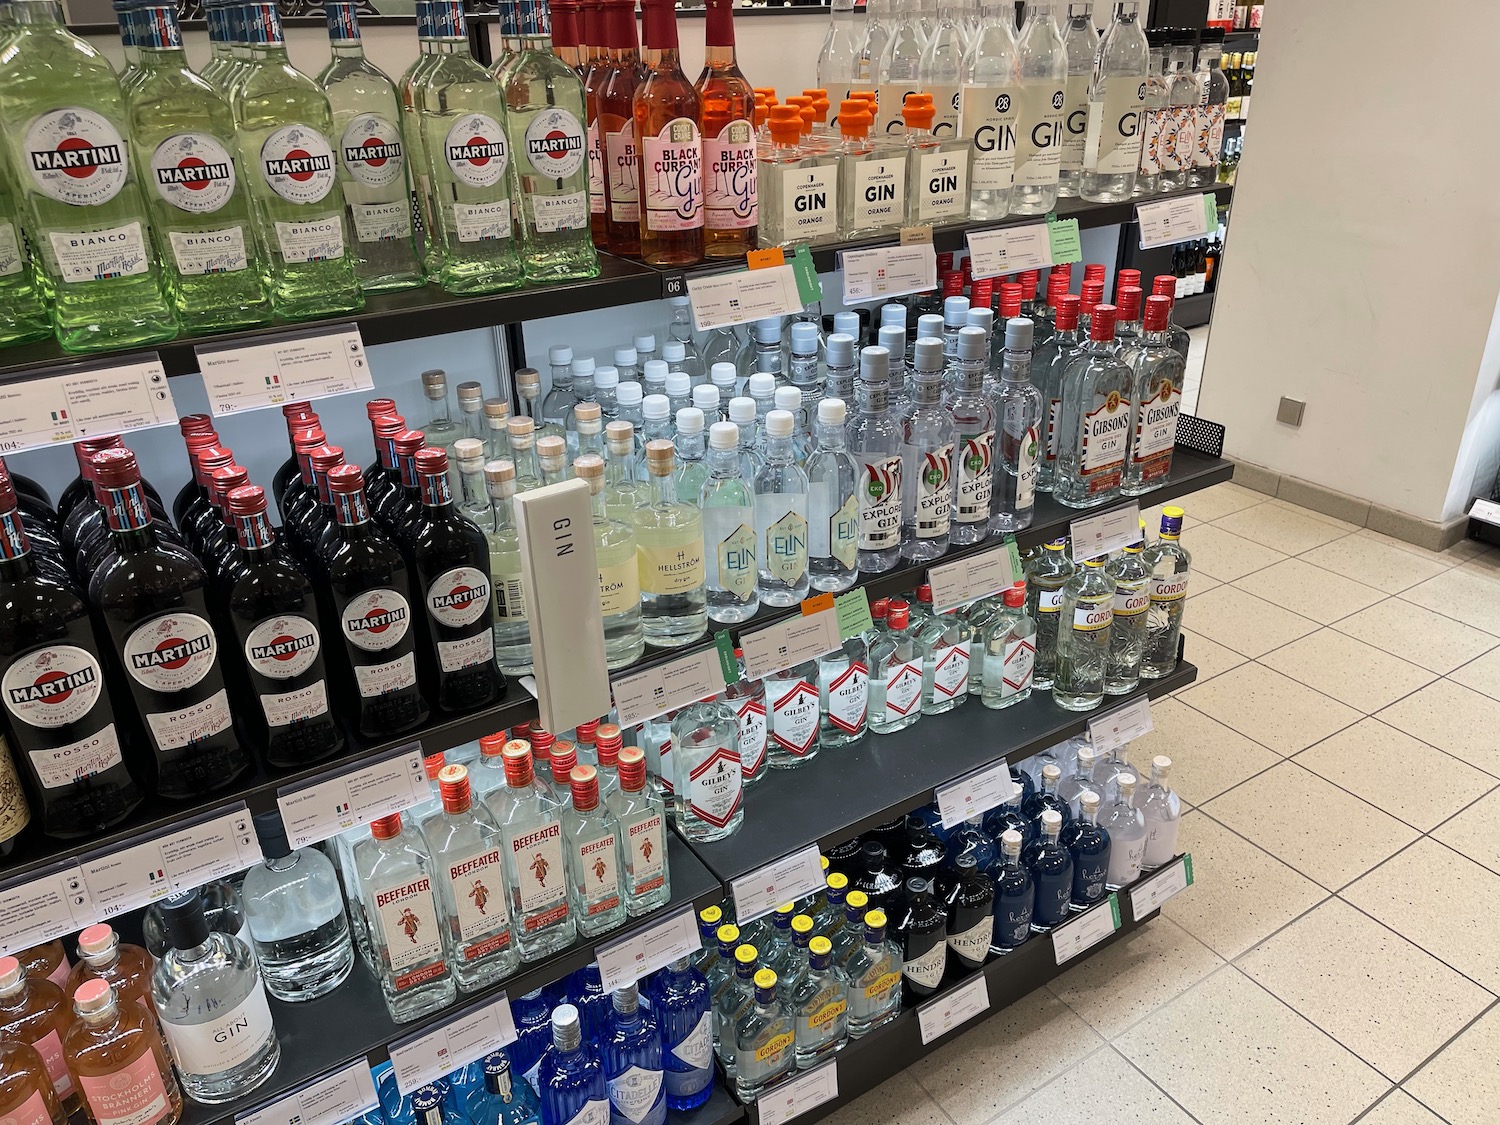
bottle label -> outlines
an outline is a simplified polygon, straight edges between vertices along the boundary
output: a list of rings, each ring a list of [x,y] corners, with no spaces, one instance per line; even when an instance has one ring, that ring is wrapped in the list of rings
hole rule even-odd
[[[1161,172],[1161,150],[1164,123],[1167,115],[1164,109],[1150,108],[1145,110],[1142,116],[1142,127],[1143,139],[1139,173],[1143,176],[1155,176]]]
[[[341,215],[326,218],[305,222],[274,221],[274,226],[278,245],[282,258],[289,263],[303,263],[334,260],[344,256],[344,230]]]
[[[1035,488],[1039,470],[1038,458],[1039,446],[1039,437],[1036,427],[1030,427],[1018,445],[1016,509],[1024,511],[1034,506]]]
[[[260,156],[262,173],[268,186],[281,198],[296,204],[310,204],[319,202],[327,196],[336,182],[333,149],[320,131],[307,124],[291,123],[276,130],[261,144]]]
[[[741,763],[738,752],[725,747],[720,747],[691,770],[688,782],[688,799],[692,813],[717,828],[727,827],[742,803],[742,780]]]
[[[903,961],[902,972],[905,977],[919,987],[934,989],[940,984],[945,969],[947,946],[944,941],[938,941],[933,946],[913,960]]]
[[[921,668],[913,662],[902,662],[891,669],[886,677],[885,700],[886,709],[904,717],[920,702],[922,683]]]
[[[597,120],[587,126],[588,191],[591,214],[603,214],[605,210],[604,163],[603,144]]]
[[[665,794],[670,796],[674,791],[675,772],[672,763],[673,745],[669,734],[656,744],[654,753],[660,780]],[[652,752],[648,745],[648,763]]]
[[[1048,405],[1046,423],[1047,427],[1046,460],[1050,462],[1055,460],[1059,446],[1059,423],[1061,415],[1061,399],[1052,399]]]
[[[915,80],[906,80],[895,83],[879,83],[876,88],[877,101],[876,118],[871,131],[872,138],[892,139],[899,140],[905,129],[902,111],[905,99],[908,95],[922,92],[924,87]]]
[[[455,640],[436,640],[435,644],[441,671],[448,673],[492,662],[494,658],[494,634],[492,628],[484,628],[473,635]]]
[[[1012,184],[1016,152],[1016,131],[1019,89],[1001,86],[975,86],[964,87],[962,99],[961,136],[972,138],[973,158],[971,172],[973,189],[977,191],[1008,191]]]
[[[237,183],[232,156],[218,139],[208,134],[188,132],[167,137],[157,147],[150,158],[154,189],[167,203],[184,212],[202,214],[217,211],[233,197]]]
[[[526,620],[526,608],[523,585],[519,573],[512,575],[501,574],[495,584],[497,617],[512,622]],[[636,562],[632,559],[627,565],[633,569]]]
[[[30,822],[30,811],[23,794],[22,786],[13,761],[8,743],[4,735],[0,735],[0,841],[11,839],[21,832]],[[65,957],[57,972],[71,969]]]
[[[848,570],[856,566],[860,526],[860,509],[855,495],[852,491],[828,522],[833,557]]]
[[[217,230],[168,231],[172,257],[178,272],[185,276],[201,276],[209,274],[240,272],[248,267],[244,229],[239,225]]]
[[[795,1039],[794,1033],[790,1031],[773,1036],[754,1049],[754,1058],[757,1063],[765,1063],[767,1069],[773,1069],[780,1061],[780,1056],[792,1049]]]
[[[460,566],[447,571],[432,582],[427,593],[428,611],[436,622],[447,627],[460,628],[474,624],[486,615],[490,599],[490,583],[487,574],[473,566]]]
[[[687,593],[702,587],[705,581],[703,541],[701,537],[690,542],[660,547],[638,545],[637,554],[639,584],[643,592],[655,595],[678,595]]]
[[[981,962],[987,959],[992,943],[994,927],[994,919],[992,914],[986,914],[981,921],[969,929],[958,934],[950,934],[947,939],[947,945],[958,956],[972,963]]]
[[[524,198],[530,211],[532,224],[537,232],[546,233],[584,229],[590,223],[586,191],[564,194],[546,194],[534,193]]]
[[[966,217],[969,199],[968,176],[969,151],[967,147],[962,150],[940,151],[919,154],[918,159],[917,183],[913,186],[917,196],[919,222],[938,222]]]
[[[454,229],[460,243],[510,239],[512,235],[512,210],[509,198],[498,202],[475,204],[453,203]]]
[[[466,961],[473,961],[509,946],[511,936],[503,874],[502,854],[498,848],[485,848],[459,858],[444,860],[458,925],[459,955]]]
[[[42,1060],[55,1092],[60,1099],[71,1097],[74,1092],[74,1082],[71,1074],[67,1067],[59,1033],[55,1030],[51,1030],[31,1044]]]
[[[758,160],[754,127],[749,120],[739,119],[727,123],[716,136],[703,139],[705,204],[707,227],[712,230],[748,229],[756,226],[758,221]]]
[[[357,689],[362,699],[374,699],[393,692],[405,690],[415,686],[416,680],[414,654],[409,653],[392,661],[380,664],[354,664]]]
[[[853,180],[854,220],[855,226],[860,228],[898,223],[904,219],[906,191],[906,165],[904,156],[885,159],[864,159],[855,163]]]
[[[14,224],[8,221],[0,220],[0,277],[21,273],[25,261]]]
[[[1197,113],[1197,142],[1195,150],[1194,163],[1195,168],[1204,169],[1216,169],[1222,148],[1225,116],[1225,105],[1221,103],[1199,106]]]
[[[1166,577],[1153,579],[1150,585],[1150,599],[1153,603],[1162,602],[1180,601],[1185,598],[1188,585],[1189,573],[1185,571]]]
[[[1088,90],[1090,75],[1086,73],[1079,75],[1067,75],[1064,87],[1064,103],[1062,117],[1062,140],[1060,156],[1060,170],[1076,172],[1082,167],[1088,118]]]
[[[296,615],[286,615],[266,619],[254,627],[247,635],[244,644],[245,655],[250,668],[261,675],[276,680],[291,679],[304,673],[313,666],[321,650],[320,636],[316,625],[307,618]]]
[[[437,906],[430,877],[422,873],[405,882],[398,882],[376,889],[370,897],[383,939],[391,982],[397,992],[439,978],[447,971],[443,957],[444,945]]]
[[[79,1080],[82,1096],[88,1106],[90,1118],[99,1125],[152,1125],[172,1116],[170,1101],[154,1051],[147,1049],[134,1061],[109,1074],[100,1076],[84,1075]],[[16,1125],[23,1125],[31,1120],[24,1112],[14,1118]],[[48,1118],[44,1111],[39,1125],[46,1125]],[[35,1094],[33,1100],[41,1100]]]
[[[937,649],[934,654],[933,689],[935,701],[940,702],[961,697],[967,694],[970,670],[970,642],[961,642]]]
[[[739,701],[737,712],[738,724],[738,747],[740,755],[743,779],[751,780],[757,777],[764,764],[768,746],[768,721],[764,699],[751,696]]]
[[[1116,617],[1125,616],[1133,616],[1146,611],[1150,602],[1150,596],[1145,586],[1132,589],[1117,587],[1114,595],[1113,606],[1113,612]]]
[[[115,724],[109,723],[97,732],[78,741],[62,746],[27,751],[33,768],[44,789],[70,788],[79,782],[103,772],[122,762],[121,748]],[[1,830],[0,838],[7,838]]]
[[[1143,481],[1148,482],[1164,476],[1170,471],[1172,456],[1176,441],[1177,425],[1181,407],[1181,393],[1170,377],[1163,377],[1153,387],[1149,397],[1140,404],[1135,431],[1131,459],[1138,466]]]
[[[370,187],[386,187],[400,182],[404,185],[405,159],[400,130],[395,124],[374,113],[360,113],[350,120],[341,135],[339,152],[344,169],[355,181]]]
[[[1082,442],[1080,475],[1086,479],[1090,494],[1118,487],[1130,432],[1131,402],[1116,391],[1094,395],[1094,409],[1085,413],[1082,422]]]
[[[609,1102],[615,1112],[629,1121],[638,1123],[645,1120],[662,1095],[664,1072],[660,1069],[647,1069],[637,1066],[631,1066],[619,1075],[608,1080]]]
[[[940,139],[950,141],[959,137],[959,125],[962,114],[962,86],[955,84],[939,84],[923,83],[923,90],[932,96],[935,112],[931,132]],[[968,145],[961,154],[967,171]]]
[[[1097,598],[1088,600],[1080,599],[1076,602],[1073,617],[1073,628],[1075,632],[1091,632],[1110,628],[1113,616],[1113,594],[1101,599]]]
[[[658,889],[665,884],[666,866],[666,850],[663,829],[663,818],[660,812],[653,809],[621,821],[621,833],[628,846],[627,858],[630,890],[632,895],[639,896]]]
[[[692,1030],[678,1043],[670,1049],[672,1054],[693,1068],[706,1069],[712,1064],[712,1046],[713,1012],[705,1011],[700,1017]]]
[[[523,835],[512,837],[509,842],[517,883],[520,911],[525,916],[523,924],[528,932],[550,925],[567,914],[564,856],[562,849],[562,831],[559,821],[549,820]],[[538,911],[556,907],[561,914],[536,915]]]
[[[622,903],[619,894],[620,884],[616,836],[612,832],[593,839],[579,841],[574,845],[587,916],[592,916],[615,909]]]
[[[949,533],[953,490],[951,472],[952,468],[953,446],[950,442],[929,452],[914,454],[913,461],[917,469],[917,485],[914,498],[915,536],[920,539],[940,537]]]
[[[605,134],[605,149],[608,199],[611,219],[619,223],[639,223],[639,209],[638,156],[632,122],[625,120],[617,131]]]
[[[860,532],[859,549],[882,550],[899,546],[902,505],[902,460],[899,455],[885,456],[877,455],[873,458],[859,457],[860,471],[857,489],[859,496]]]
[[[621,563],[599,568],[599,583],[602,615],[606,618],[631,611],[639,607],[640,593],[638,572],[636,560],[632,557]]]
[[[793,167],[776,169],[779,179],[781,196],[782,238],[785,242],[831,236],[837,233],[837,164],[830,163],[822,166],[801,168]]]
[[[846,1018],[848,1007],[844,988],[841,983],[838,989],[837,998],[828,998],[826,993],[819,998],[824,1001],[807,1015],[798,1017],[799,1029],[805,1037],[810,1036],[816,1040],[832,1033],[841,1021]]]
[[[1195,137],[1194,121],[1196,116],[1196,106],[1170,106],[1164,111],[1163,130],[1159,147],[1161,171],[1165,173],[1181,172],[1191,161]]]
[[[574,176],[582,169],[587,158],[588,138],[583,125],[576,116],[566,108],[554,105],[539,111],[532,116],[525,129],[526,158],[530,166],[540,176],[546,179],[561,180]]]
[[[160,751],[171,751],[215,736],[230,728],[233,719],[226,691],[222,690],[194,705],[174,711],[145,713],[145,718]]]
[[[259,699],[268,725],[273,729],[319,717],[328,713],[327,681],[319,680],[307,687],[280,694],[260,694]]]
[[[1145,78],[1109,77],[1100,80],[1104,87],[1101,98],[1090,103],[1089,108],[1084,163],[1085,168],[1106,175],[1132,174],[1138,171],[1141,149],[1141,118],[1146,92]]]
[[[857,735],[864,729],[867,717],[868,697],[868,668],[862,661],[851,661],[847,667],[827,684],[827,715],[830,722],[839,729],[851,735]]]
[[[189,1024],[175,1024],[163,1019],[162,1024],[175,1061],[180,1071],[190,1075],[216,1075],[240,1065],[260,1054],[275,1034],[266,994],[257,971],[253,985],[247,996],[237,1005],[227,1011],[219,1010],[210,1020]]]
[[[962,435],[959,445],[957,500],[954,518],[957,522],[966,524],[986,521],[991,514],[994,431],[990,430],[976,435]]]
[[[67,283],[83,283],[148,273],[150,265],[140,222],[131,222],[121,226],[80,232],[54,231],[48,233],[61,280]]]
[[[410,607],[405,597],[395,590],[383,588],[363,592],[350,600],[342,610],[341,623],[345,639],[361,651],[376,652],[387,650],[400,643],[407,633],[410,623]]]
[[[52,1125],[52,1120],[41,1091],[36,1089],[27,1100],[0,1120],[5,1125]],[[118,1125],[120,1115],[106,1116],[88,1096],[91,1082],[108,1089],[113,1075],[108,1078],[83,1078],[82,1083],[85,1095],[90,1103],[94,1118],[101,1125]],[[128,1125],[145,1125],[129,1118]],[[153,1121],[159,1119],[159,1115],[146,1120]],[[149,1052],[144,1058],[151,1059]]]
[[[786,496],[782,497],[763,496],[757,498],[757,505],[764,513],[766,524],[764,543],[765,568],[775,578],[790,585],[798,584],[806,575],[808,564],[808,530],[805,515],[794,507],[775,518],[775,508],[785,504],[806,503],[801,497]],[[757,512],[758,523],[762,513]]]
[[[772,703],[770,724],[771,738],[777,746],[797,757],[804,757],[812,750],[817,738],[819,706],[817,689],[806,681],[799,679],[786,687]]]
[[[449,170],[459,182],[471,187],[491,188],[503,181],[510,160],[503,129],[493,117],[482,113],[467,113],[458,118],[447,132],[444,143],[444,155]]]
[[[698,127],[690,118],[676,118],[665,125],[657,136],[644,139],[644,182],[648,229],[655,231],[676,231],[702,228],[704,224],[702,168],[702,149]]]
[[[1057,183],[1061,157],[1062,121],[1066,97],[1065,90],[1052,79],[1021,83],[1017,118],[1023,127],[1018,131],[1013,183],[1018,186],[1047,187]]]
[[[878,1009],[883,1001],[889,998],[892,991],[899,985],[901,977],[900,972],[886,972],[877,976],[863,986],[862,991],[865,999],[872,1002],[866,1006],[866,1011]]]
[[[731,592],[738,599],[747,600],[753,591],[757,575],[756,538],[753,526],[745,521],[746,510],[741,507],[708,507],[703,510],[705,537],[714,546],[706,561],[706,584]]]
[[[161,615],[136,627],[126,639],[122,647],[123,662],[135,680],[150,690],[167,693],[185,690],[199,683],[215,666],[217,647],[213,626],[203,618],[191,613],[180,612]]]
[[[124,187],[129,170],[126,143],[113,123],[93,110],[80,107],[65,107],[41,114],[27,127],[22,144],[31,177],[38,189],[50,198],[71,206],[83,207],[100,206],[112,200]]]
[[[609,1104],[607,1100],[594,1099],[587,1102],[566,1125],[609,1125]]]
[[[18,720],[28,725],[44,729],[55,729],[84,717],[100,698],[103,686],[101,665],[94,653],[70,644],[37,649],[17,658],[0,679],[0,687],[7,710]]]
[[[1033,639],[1029,638],[1005,641],[1001,694],[1002,698],[1014,696],[1030,688],[1035,658],[1035,647]]]
[[[1060,587],[1055,589],[1043,588],[1039,592],[1037,609],[1043,613],[1056,613],[1060,611],[1063,591]]]

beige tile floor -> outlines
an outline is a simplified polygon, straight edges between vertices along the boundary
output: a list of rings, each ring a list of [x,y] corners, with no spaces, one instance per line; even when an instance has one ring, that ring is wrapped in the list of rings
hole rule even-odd
[[[946,1045],[829,1119],[832,1125],[1081,1125],[1143,1123],[1158,1125],[1495,1125],[1500,1122],[1500,686],[1500,552],[1469,542],[1435,554],[1226,483],[1187,499],[1184,545],[1195,554],[1195,590],[1186,613],[1187,658],[1200,666],[1200,680],[1152,710],[1156,729],[1138,750],[1171,755],[1185,808],[1180,842],[1194,854],[1196,883],[1153,922]]]

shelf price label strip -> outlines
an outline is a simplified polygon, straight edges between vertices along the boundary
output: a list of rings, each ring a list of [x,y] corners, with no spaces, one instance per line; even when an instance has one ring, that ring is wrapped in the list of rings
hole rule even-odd
[[[389,1052],[398,1087],[403,1096],[408,1096],[416,1089],[507,1046],[518,1038],[507,996],[503,992],[495,1001],[460,1015],[436,1028],[392,1043]]]
[[[691,277],[686,280],[697,330],[703,332],[724,326],[737,325],[760,319],[800,313],[804,304],[798,288],[797,277],[791,265],[784,264],[770,267],[702,277]]]
[[[378,1096],[368,1061],[362,1057],[333,1072],[260,1108],[234,1116],[235,1125],[335,1125],[350,1121],[379,1106]]]
[[[872,249],[840,252],[839,267],[843,272],[843,303],[847,306],[905,294],[933,290],[937,285],[936,256],[933,245],[929,242],[924,244],[880,247]]]
[[[1216,196],[1212,193],[1177,197],[1156,202],[1138,204],[1136,214],[1140,232],[1140,249],[1148,249],[1216,234],[1218,224]]]
[[[217,417],[299,401],[373,389],[372,375],[358,324],[350,323],[331,329],[313,329],[280,333],[268,342],[197,346],[195,350],[213,415]]]
[[[974,279],[980,279],[1078,261],[1082,259],[1078,219],[1068,219],[966,232],[966,237]]]
[[[1070,535],[1072,558],[1078,564],[1117,551],[1142,540],[1139,503],[1133,502],[1116,509],[1070,522]]]
[[[595,951],[604,991],[608,993],[628,985],[678,959],[695,953],[701,944],[692,907],[687,907],[652,925],[643,927],[617,940],[597,946]]]
[[[939,611],[995,594],[1011,587],[1018,575],[1013,567],[1010,544],[1003,544],[988,550],[942,565],[930,567],[927,572],[928,584],[932,587],[934,612]]]
[[[1142,694],[1124,705],[1101,715],[1090,718],[1088,724],[1090,739],[1097,753],[1112,753],[1132,741],[1149,733],[1154,729],[1149,696]]]
[[[292,849],[314,845],[353,827],[411,807],[428,799],[429,787],[423,766],[422,743],[415,741],[352,765],[333,768],[299,784],[277,788],[277,801]]]
[[[714,648],[710,647],[675,659],[640,672],[614,678],[611,687],[620,726],[629,728],[694,701],[720,694],[725,688],[724,672]]]
[[[926,1045],[991,1008],[987,980],[981,972],[960,987],[917,1009],[917,1013],[922,1043]]]
[[[1500,504],[1486,499],[1479,498],[1474,501],[1468,514],[1470,519],[1477,520],[1495,526],[1500,526]]]
[[[1013,799],[1016,788],[1007,762],[1003,759],[936,789],[936,799],[944,827],[953,828],[976,814],[982,814]]]
[[[80,865],[76,860],[67,859],[50,866],[39,873],[32,873],[0,885],[0,954],[15,955],[26,949],[88,926],[99,918]]]
[[[90,436],[122,433],[177,423],[178,416],[164,367],[156,352],[132,362],[102,361],[71,367],[59,374],[13,382],[0,387],[0,454],[9,454],[71,442]]]
[[[841,642],[838,613],[833,599],[829,597],[827,608],[802,615],[741,636],[741,646],[747,677],[757,680],[779,669],[820,657],[838,647]]]
[[[1077,917],[1053,929],[1052,934],[1056,964],[1060,965],[1111,936],[1120,928],[1121,923],[1117,893],[1111,892],[1106,900],[1089,909]]]
[[[755,1104],[759,1125],[781,1125],[814,1108],[838,1097],[837,1061],[832,1060],[762,1093]]]
[[[812,845],[731,881],[731,890],[736,909],[736,916],[741,927],[771,912],[778,906],[823,889],[825,878],[817,845]]]
[[[1193,861],[1190,853],[1185,853],[1161,870],[1136,884],[1131,890],[1132,916],[1137,923],[1159,908],[1168,900],[1190,887],[1194,883]]]

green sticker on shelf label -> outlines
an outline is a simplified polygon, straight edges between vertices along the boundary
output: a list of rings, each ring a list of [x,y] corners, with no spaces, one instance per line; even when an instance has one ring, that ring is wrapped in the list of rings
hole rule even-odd
[[[793,269],[799,295],[806,306],[822,300],[822,290],[816,267],[809,248],[806,244],[799,244],[790,263]]]
[[[1049,215],[1047,225],[1052,263],[1058,265],[1082,261],[1082,256],[1079,225],[1077,219],[1057,220],[1054,215]]]
[[[733,642],[727,630],[721,630],[715,633],[714,639],[720,662],[724,680],[726,686],[739,682],[740,677],[739,670]]]
[[[1007,534],[1005,541],[1005,546],[1008,553],[1011,573],[1015,579],[1020,580],[1024,578],[1024,572],[1020,558],[1017,544],[1014,534]]]
[[[866,589],[858,588],[838,596],[835,600],[835,609],[841,639],[848,639],[873,629],[873,623]]]
[[[1208,236],[1212,237],[1217,231],[1219,223],[1217,213],[1216,197],[1214,193],[1210,192],[1204,195],[1206,222],[1205,230]]]

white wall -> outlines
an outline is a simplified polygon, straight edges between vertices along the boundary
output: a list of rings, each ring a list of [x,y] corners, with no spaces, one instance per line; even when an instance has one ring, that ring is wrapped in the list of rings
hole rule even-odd
[[[1483,363],[1500,288],[1500,150],[1479,131],[1470,108],[1492,102],[1491,48],[1500,36],[1500,6],[1492,0],[1449,0],[1427,30],[1407,0],[1370,0],[1360,5],[1326,2],[1277,5],[1263,32],[1258,61],[1254,118],[1238,175],[1230,237],[1217,296],[1200,401],[1201,414],[1226,425],[1228,454],[1433,522],[1462,512],[1469,488],[1453,479],[1467,424],[1480,418],[1495,387],[1500,347]],[[1274,414],[1282,394],[1308,402],[1301,429],[1279,425]],[[1466,455],[1469,479],[1500,440],[1492,419],[1489,441],[1473,440]]]

